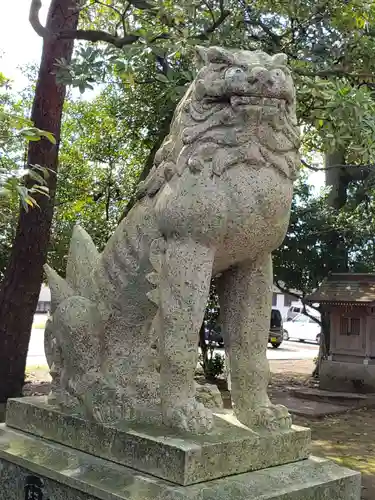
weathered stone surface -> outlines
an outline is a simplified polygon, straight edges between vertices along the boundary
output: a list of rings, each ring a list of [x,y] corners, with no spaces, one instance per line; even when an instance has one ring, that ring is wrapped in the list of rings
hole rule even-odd
[[[321,369],[321,374],[319,378],[319,387],[324,390],[350,392],[359,390],[365,393],[375,393],[375,364],[370,363],[366,365],[362,363],[354,363],[343,361],[327,360],[322,360]]]
[[[310,430],[298,426],[283,432],[272,433],[265,431],[257,434],[243,426],[229,412],[215,413],[215,429],[206,435],[193,435],[154,425],[122,425],[114,426],[102,424],[62,412],[45,402],[46,397],[31,397],[9,400],[8,404],[6,424],[10,427],[15,428],[127,466],[179,484],[185,485],[304,459],[308,456],[310,441]]]
[[[286,408],[271,403],[267,395],[269,369],[266,355],[272,292],[272,272],[271,253],[283,241],[288,225],[293,188],[298,166],[299,131],[296,124],[294,87],[284,54],[269,56],[265,53],[212,47],[197,49],[199,66],[198,74],[177,108],[167,137],[156,156],[153,169],[139,188],[138,201],[116,230],[102,254],[97,253],[89,236],[80,227],[74,231],[68,261],[66,283],[48,269],[54,307],[52,321],[48,324],[46,344],[53,382],[51,400],[88,418],[103,422],[153,420],[175,428],[196,433],[210,432],[213,424],[213,412],[197,400],[194,379],[197,362],[197,337],[203,318],[212,275],[222,274],[218,284],[226,346],[230,361],[232,398],[238,420],[254,429],[282,430],[290,428],[291,420]]]
[[[361,491],[360,474],[342,467],[323,459],[312,458],[295,463],[184,487],[172,484],[168,482],[66,447],[10,430],[3,427],[0,430],[0,500],[19,500],[24,497],[24,488],[26,476],[33,474],[39,476],[44,482],[44,492],[43,499],[58,500],[203,500],[359,500]]]
[[[204,384],[205,385],[196,384],[196,397],[197,401],[203,404],[207,408],[216,409],[223,408],[223,402],[220,391],[216,385]]]

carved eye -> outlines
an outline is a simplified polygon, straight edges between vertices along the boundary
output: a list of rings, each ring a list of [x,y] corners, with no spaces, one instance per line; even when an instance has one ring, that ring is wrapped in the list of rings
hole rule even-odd
[[[225,73],[225,78],[231,79],[232,78],[240,78],[245,76],[246,74],[244,70],[242,68],[238,67],[230,67],[232,68],[228,68]]]
[[[277,68],[270,71],[271,76],[275,77],[278,81],[282,81],[286,79],[286,75],[285,75],[284,71],[278,68]]]

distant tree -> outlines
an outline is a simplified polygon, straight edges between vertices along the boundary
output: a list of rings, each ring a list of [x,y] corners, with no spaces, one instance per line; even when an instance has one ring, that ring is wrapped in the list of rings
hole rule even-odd
[[[25,109],[22,102],[11,93],[11,84],[4,75],[0,72],[0,213],[7,209],[13,195],[17,195],[23,206],[24,210],[36,206],[36,199],[32,196],[36,193],[47,195],[48,191],[46,180],[48,171],[40,166],[32,170],[25,168],[24,159],[27,145],[30,141],[35,142],[44,137],[54,144],[55,140],[52,134],[34,127],[32,121],[25,116]],[[28,186],[25,182],[27,174],[29,178]]]

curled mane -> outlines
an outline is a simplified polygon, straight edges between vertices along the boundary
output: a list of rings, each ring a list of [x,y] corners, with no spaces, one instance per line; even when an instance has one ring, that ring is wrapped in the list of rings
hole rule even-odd
[[[294,111],[285,110],[285,106],[269,120],[265,119],[267,105],[263,96],[239,93],[247,87],[253,70],[261,65],[278,68],[282,64],[279,55],[271,57],[261,52],[254,52],[244,65],[243,51],[232,51],[227,49],[215,48],[206,49],[198,48],[198,53],[201,58],[201,68],[188,90],[184,98],[176,108],[168,135],[155,156],[154,166],[145,180],[138,187],[138,198],[155,195],[176,175],[181,176],[186,167],[196,174],[202,170],[206,163],[210,163],[211,175],[220,175],[227,169],[236,164],[244,162],[255,167],[271,164],[287,177],[292,179],[296,177],[294,157],[288,158],[289,152],[295,150],[299,135],[295,133]],[[238,90],[238,83],[228,80],[226,75],[230,70],[234,73],[241,70],[246,76],[246,83]],[[244,111],[239,108],[244,98],[252,105],[251,98],[256,100],[256,105],[250,106]],[[247,113],[245,121],[242,113]],[[279,158],[280,151],[283,158]]]

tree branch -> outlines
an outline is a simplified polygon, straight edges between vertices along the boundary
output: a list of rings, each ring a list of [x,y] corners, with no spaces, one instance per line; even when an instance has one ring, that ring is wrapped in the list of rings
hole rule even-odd
[[[302,301],[303,295],[291,291],[282,285],[281,284],[280,280],[276,280],[276,285],[282,293],[290,295]]]
[[[42,38],[47,37],[49,33],[47,29],[41,24],[39,19],[39,15],[42,5],[42,4],[41,0],[32,0],[31,2],[29,14],[29,21],[31,25],[38,35],[42,37]]]
[[[229,17],[231,13],[230,11],[225,9],[224,6],[224,0],[220,0],[220,14],[218,18],[208,27],[200,34],[193,38],[201,39],[199,40],[204,40],[208,38],[208,35],[212,34],[220,25],[224,23],[225,20]]]
[[[124,35],[122,38],[105,31],[99,30],[64,30],[53,35],[63,39],[73,39],[84,40],[92,42],[106,42],[118,48],[133,44],[139,40],[141,36],[135,35]],[[41,0],[31,0],[29,19],[30,23],[37,34],[43,38],[52,34],[40,23],[39,14],[42,4]],[[209,34],[213,33],[231,14],[230,10],[225,10],[223,0],[221,0],[220,3],[221,14],[217,19],[200,34],[193,38],[204,40],[207,39]],[[153,41],[159,39],[167,39],[171,36],[165,33],[155,37]]]
[[[371,171],[371,170],[375,170],[375,164],[361,164],[357,165],[355,164],[339,164],[331,165],[327,167],[316,167],[306,162],[305,160],[301,159],[300,162],[301,160],[302,165],[311,170],[317,172],[321,171],[325,171],[333,169],[357,169],[367,173]]]
[[[279,280],[276,280],[276,285],[282,293],[290,295],[296,298],[301,301],[303,308],[303,314],[313,320],[320,325],[321,325],[321,321],[319,320],[315,317],[307,312],[305,299],[305,295],[304,294],[300,295],[294,292],[293,292],[281,285]],[[310,304],[309,305],[310,308],[315,310],[320,313],[320,309]]]
[[[108,4],[105,3],[100,0],[94,0],[94,3],[100,5],[101,5],[106,8],[108,8],[115,12],[121,17],[122,15],[122,13],[116,8],[112,5]]]
[[[140,36],[136,35],[126,35],[122,37],[116,36],[104,31],[98,30],[78,30],[74,31],[68,30],[64,30],[58,34],[59,38],[66,39],[71,39],[84,40],[92,42],[105,42],[113,45],[118,48],[121,48],[127,45],[130,45],[134,43],[139,40]]]
[[[216,22],[215,17],[215,16],[211,7],[208,1],[204,0],[204,3],[208,11],[213,22],[214,23]]]
[[[140,37],[136,35],[124,35],[122,38],[101,30],[64,30],[59,33],[53,34],[60,38],[65,39],[73,39],[84,40],[94,42],[105,42],[113,45],[118,48],[135,43]],[[42,4],[41,0],[31,0],[29,16],[29,22],[38,35],[44,38],[52,34],[48,30],[47,28],[42,25],[39,19],[39,15]]]
[[[245,14],[244,19],[244,23],[252,27],[256,27],[260,28],[263,32],[265,36],[261,36],[251,33],[250,32],[250,37],[261,41],[266,40],[266,36],[267,36],[268,36],[272,43],[274,52],[281,52],[281,44],[282,36],[280,36],[271,29],[267,24],[262,21],[260,13],[256,11],[253,7],[249,6],[247,1],[240,0],[240,4],[244,10]]]

